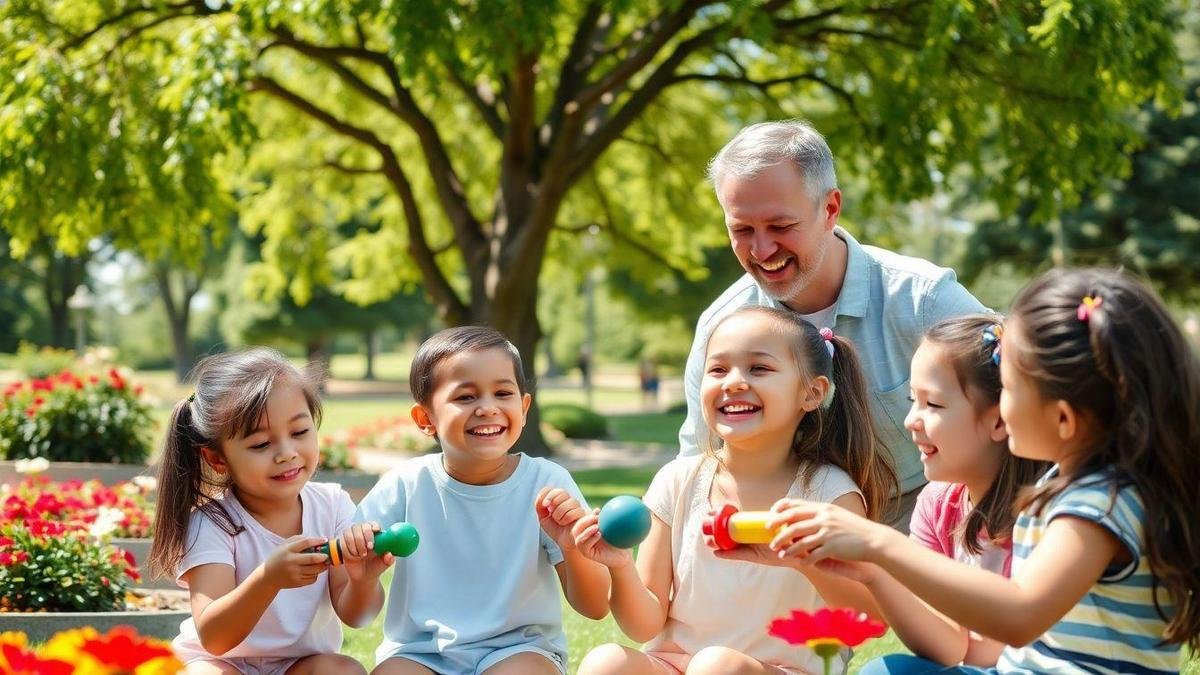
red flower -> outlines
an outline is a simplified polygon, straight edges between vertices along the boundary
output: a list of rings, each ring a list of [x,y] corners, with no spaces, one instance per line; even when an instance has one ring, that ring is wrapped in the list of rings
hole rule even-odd
[[[109,370],[109,374],[110,382],[113,388],[120,390],[125,388],[125,381],[117,370],[114,368]]]
[[[0,548],[4,548],[10,546],[14,543],[13,539],[4,536],[0,536]]]
[[[38,408],[30,406],[24,412],[27,417],[32,419],[36,416]]]
[[[141,637],[130,626],[117,626],[98,638],[86,640],[80,649],[93,656],[106,665],[113,666],[121,672],[132,672],[138,666],[156,658],[173,656],[172,651],[168,648]]]
[[[866,615],[847,608],[822,608],[811,614],[798,610],[793,611],[790,618],[773,619],[769,627],[769,635],[782,639],[790,644],[806,646],[824,660],[824,673],[828,675],[831,669],[831,659],[844,647],[854,647],[868,639],[882,636],[888,630],[884,623],[870,619]]]
[[[15,559],[14,555],[6,551],[0,553],[0,567],[6,567],[14,563]]]
[[[0,645],[0,651],[10,670],[6,671],[19,675],[69,675],[74,672],[75,668],[73,664],[58,660],[50,659],[41,659],[35,653],[11,644]]]
[[[53,391],[53,382],[49,380],[35,379],[31,383],[31,387],[33,391]]]
[[[769,635],[785,640],[790,644],[803,644],[811,647],[814,642],[827,643],[834,641],[846,647],[854,647],[868,639],[882,636],[888,630],[884,623],[870,619],[866,615],[847,608],[822,608],[811,614],[797,610],[793,611],[790,618],[773,620],[769,628]]]

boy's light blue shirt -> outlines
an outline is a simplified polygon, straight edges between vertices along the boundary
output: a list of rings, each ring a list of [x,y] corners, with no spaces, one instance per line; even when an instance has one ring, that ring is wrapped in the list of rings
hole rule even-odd
[[[903,492],[910,492],[926,483],[918,452],[903,424],[909,408],[910,360],[926,330],[944,319],[988,310],[957,281],[954,271],[918,258],[860,244],[842,228],[836,227],[835,232],[848,246],[847,268],[835,308],[834,333],[851,340],[858,350],[872,398],[871,403],[877,431],[890,450]],[[684,375],[688,414],[679,434],[681,456],[696,454],[708,440],[708,430],[698,406],[707,339],[719,320],[743,306],[784,307],[767,295],[748,273],[726,290],[700,317]]]
[[[487,654],[524,644],[557,659],[565,672],[567,644],[562,625],[559,579],[553,567],[563,560],[561,549],[540,527],[533,503],[542,487],[563,487],[588,508],[577,486],[566,469],[548,460],[522,455],[513,475],[496,485],[468,485],[447,475],[440,452],[410,459],[384,476],[358,506],[355,522],[376,521],[384,528],[403,520],[415,526],[420,538],[417,550],[408,558],[397,558],[387,599],[383,641],[377,650],[377,662],[400,655],[440,672],[473,672]]]

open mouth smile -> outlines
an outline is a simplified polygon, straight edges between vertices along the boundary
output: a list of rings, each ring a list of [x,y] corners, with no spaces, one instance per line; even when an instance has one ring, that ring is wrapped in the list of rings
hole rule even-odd
[[[500,425],[482,425],[468,430],[467,433],[474,436],[485,438],[494,438],[503,434],[507,427]]]

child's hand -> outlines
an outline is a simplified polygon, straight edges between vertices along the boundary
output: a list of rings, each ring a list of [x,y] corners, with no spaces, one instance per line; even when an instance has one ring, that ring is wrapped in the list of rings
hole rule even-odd
[[[577,549],[585,557],[612,569],[628,566],[633,563],[632,549],[622,549],[615,547],[603,540],[600,534],[598,520],[599,509],[594,509],[592,513],[586,514],[579,518],[571,529]]]
[[[354,524],[339,536],[340,548],[344,555],[344,566],[351,581],[368,580],[376,580],[394,561],[394,555],[387,553],[383,555],[374,555],[374,534],[382,529],[376,522]]]
[[[278,589],[294,588],[306,586],[315,582],[321,573],[327,569],[327,556],[320,553],[303,553],[304,549],[320,545],[326,542],[324,538],[296,535],[289,538],[279,547],[272,552],[263,563],[265,576],[268,582]]]
[[[572,533],[572,527],[585,513],[580,504],[565,489],[545,487],[540,491],[535,502],[535,508],[542,528],[564,551],[576,548],[575,538]]]
[[[892,532],[887,526],[871,521],[832,504],[788,499],[781,499],[770,509],[774,516],[768,519],[767,526],[778,531],[769,546],[779,556],[795,557],[812,563],[829,558],[850,561],[867,561],[873,544],[881,536],[880,527]]]

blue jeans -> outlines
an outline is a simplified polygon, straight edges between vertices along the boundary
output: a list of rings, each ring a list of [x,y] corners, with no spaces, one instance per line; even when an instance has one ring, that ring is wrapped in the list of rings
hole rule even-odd
[[[905,654],[892,654],[874,660],[866,664],[860,671],[860,675],[920,675],[928,673],[975,675],[984,675],[998,672],[993,668],[982,668],[971,666],[946,666],[924,658]]]

